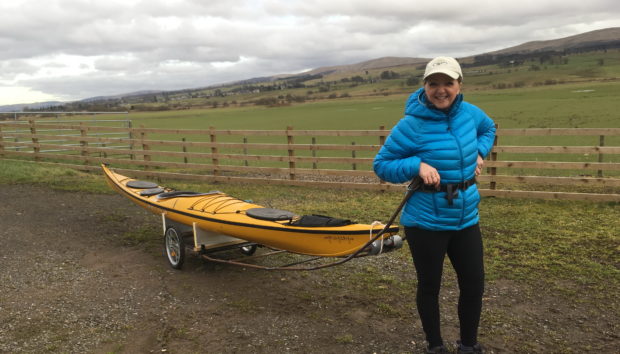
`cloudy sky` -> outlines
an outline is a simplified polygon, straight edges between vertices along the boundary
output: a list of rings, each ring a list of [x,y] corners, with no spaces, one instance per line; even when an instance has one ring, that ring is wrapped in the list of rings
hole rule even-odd
[[[385,56],[430,57],[438,55],[463,56],[488,52],[534,40],[555,39],[598,29],[620,26],[620,2],[616,0],[454,0],[432,1],[380,0],[62,0],[3,0],[0,4],[0,104],[26,103],[53,100],[69,101],[102,95],[112,95],[144,90],[170,90],[200,87],[237,80],[283,73],[292,73],[327,65],[350,64]]]

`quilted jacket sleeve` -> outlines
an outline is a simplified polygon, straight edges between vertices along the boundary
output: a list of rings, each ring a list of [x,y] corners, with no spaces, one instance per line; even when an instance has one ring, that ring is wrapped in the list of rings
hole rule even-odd
[[[485,158],[490,152],[493,146],[496,131],[495,124],[492,119],[487,116],[482,110],[476,107],[477,111],[479,111],[475,115],[477,131],[478,145],[478,152],[481,157]]]
[[[374,170],[378,177],[385,181],[393,183],[403,183],[409,181],[419,174],[420,158],[416,156],[416,148],[414,132],[408,121],[410,119],[404,118],[396,125],[376,156],[373,163]]]

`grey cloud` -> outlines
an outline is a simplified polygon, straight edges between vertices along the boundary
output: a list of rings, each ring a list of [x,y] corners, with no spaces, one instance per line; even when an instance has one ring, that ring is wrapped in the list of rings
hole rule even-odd
[[[143,66],[143,62],[138,58],[134,56],[104,56],[95,60],[94,65],[94,69],[105,72],[106,71],[125,71],[127,70],[132,71]]]
[[[13,81],[18,74],[30,74],[35,73],[40,68],[27,62],[22,60],[13,60],[9,61],[0,61],[0,81]]]
[[[517,24],[531,18],[600,12],[618,12],[620,5],[614,0],[571,1],[561,0],[525,0],[509,2],[501,1],[476,1],[446,0],[427,3],[417,3],[399,0],[366,1],[348,0],[335,1],[331,0],[314,0],[282,2],[277,0],[265,1],[267,7],[272,13],[280,15],[286,14],[311,18],[318,18],[336,15],[350,15],[365,16],[377,18],[387,18],[399,21],[404,25],[417,21],[451,21],[470,24],[504,24],[508,23]]]

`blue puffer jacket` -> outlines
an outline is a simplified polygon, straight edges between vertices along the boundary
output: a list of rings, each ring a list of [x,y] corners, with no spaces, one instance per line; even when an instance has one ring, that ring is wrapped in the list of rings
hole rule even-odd
[[[463,182],[474,177],[478,154],[485,158],[492,148],[495,134],[494,122],[478,107],[463,101],[462,94],[458,95],[449,111],[445,112],[432,107],[427,99],[423,87],[411,95],[406,103],[405,117],[398,122],[375,158],[373,166],[376,174],[383,180],[394,183],[403,183],[411,180],[419,174],[420,163],[424,162],[438,170],[442,184]],[[464,191],[459,191],[457,198],[453,199],[453,204],[449,205],[444,192],[417,192],[409,199],[402,212],[399,224],[430,230],[460,230],[476,224],[479,220],[478,209],[480,198],[477,187],[474,185]]]

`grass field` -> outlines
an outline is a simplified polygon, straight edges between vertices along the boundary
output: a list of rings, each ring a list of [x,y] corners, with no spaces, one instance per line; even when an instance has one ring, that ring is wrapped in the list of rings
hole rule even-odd
[[[126,116],[137,127],[172,129],[230,129],[283,130],[290,126],[298,130],[308,129],[325,130],[373,130],[383,126],[389,130],[403,115],[403,107],[408,94],[393,94],[395,95],[327,100],[275,107],[256,106],[132,113]],[[620,81],[600,82],[600,81],[527,87],[496,90],[471,89],[466,80],[464,90],[466,100],[484,109],[501,128],[620,128],[620,105],[616,95],[620,90]],[[576,146],[594,146],[599,144],[599,136],[582,137],[544,136],[508,136],[500,138],[498,145]],[[598,162],[598,154],[499,154],[499,160],[524,161],[528,160]],[[316,144],[379,144],[377,137],[318,137]],[[517,171],[506,169],[498,174],[513,174],[517,173],[566,176],[581,175],[584,171]],[[286,143],[286,137],[247,137],[248,143],[262,143],[267,142]],[[350,157],[350,152],[319,151],[316,156],[323,157]],[[162,140],[180,140],[180,135],[150,134],[147,139]],[[286,154],[286,151],[248,150],[248,154],[279,155]],[[243,136],[219,136],[218,142],[243,142]],[[286,163],[262,162],[258,164],[250,162],[250,166],[288,167]],[[605,146],[620,146],[620,136],[606,137]],[[605,154],[602,162],[620,162],[620,154]],[[208,135],[188,135],[187,141],[209,141]],[[311,143],[311,137],[295,137],[295,143]],[[239,165],[244,162],[240,160],[221,160],[225,164]],[[372,157],[375,153],[359,151],[357,157]],[[310,156],[310,151],[297,151],[296,156]],[[343,168],[332,164],[325,164],[319,168]],[[370,164],[360,165],[356,168],[370,170]],[[299,163],[297,167],[312,168],[310,164]],[[221,152],[239,154],[243,151],[231,150]],[[171,158],[157,157],[158,160],[171,162]],[[205,152],[204,150],[189,148],[189,152]],[[617,171],[609,171],[609,177],[618,175]],[[118,118],[118,116],[97,116],[97,118]],[[209,160],[194,160],[209,164]],[[85,117],[73,117],[70,119],[82,119]]]
[[[616,98],[620,88],[620,50],[569,55],[563,64],[553,64],[527,61],[515,67],[485,66],[464,69],[465,76],[463,90],[466,100],[480,106],[503,128],[552,127],[619,127],[620,123],[617,112],[620,107]],[[134,126],[142,125],[151,128],[206,129],[211,126],[221,129],[285,129],[287,125],[300,129],[375,129],[380,126],[391,127],[402,117],[405,98],[418,86],[406,86],[403,79],[380,80],[354,86],[344,83],[332,84],[331,88],[340,98],[344,92],[350,94],[349,98],[323,99],[319,96],[304,103],[274,107],[248,105],[239,107],[233,103],[230,107],[147,112],[131,112],[127,117],[134,121]],[[210,98],[225,101],[247,102],[260,97],[295,95],[305,94],[302,89],[288,89],[280,91],[269,91],[260,93]],[[421,75],[421,69],[413,66],[404,66],[391,69],[402,75]],[[520,88],[492,89],[499,83],[509,83],[522,82],[523,86],[507,85]],[[324,82],[337,82],[341,76],[323,77]],[[378,77],[381,69],[367,73],[350,73]],[[531,70],[534,65],[539,70]]]
[[[364,130],[377,129],[382,125],[388,130],[403,117],[404,103],[408,95],[394,95],[359,99],[354,98],[303,103],[290,106],[268,108],[260,106],[237,108],[197,109],[173,111],[130,113],[125,117],[132,120],[134,127],[173,129],[208,129],[212,127],[219,129],[267,129],[284,130],[288,126],[298,129],[337,130],[355,129]],[[468,91],[465,85],[464,93],[466,100],[477,105],[487,112],[501,128],[591,128],[595,127],[614,128],[620,127],[620,104],[616,97],[620,89],[620,82],[568,84],[502,90]],[[505,145],[598,145],[598,137],[563,138],[559,137],[504,137],[499,143]],[[357,144],[377,144],[376,138],[359,138]],[[620,137],[610,137],[606,142],[608,146],[620,145]],[[341,138],[325,138],[317,143],[344,142]],[[188,136],[188,140],[206,141],[208,137]],[[115,119],[119,116],[97,116],[98,119]],[[154,135],[152,139],[166,139],[167,135]],[[230,141],[239,141],[240,137],[229,137]],[[254,142],[262,142],[266,140],[257,138]],[[77,120],[85,117],[71,117]]]
[[[204,109],[134,113],[127,114],[127,118],[132,120],[135,127],[142,125],[149,128],[206,129],[212,126],[221,129],[284,129],[288,126],[292,126],[296,129],[377,129],[380,125],[389,129],[403,116],[404,104],[408,95],[403,94],[359,99],[353,98],[312,102],[280,107],[255,107]],[[479,106],[503,128],[566,127],[576,128],[595,127],[620,127],[620,119],[618,115],[620,105],[616,98],[620,88],[620,82],[588,83],[555,85],[514,89],[481,91],[464,89],[465,100]]]

